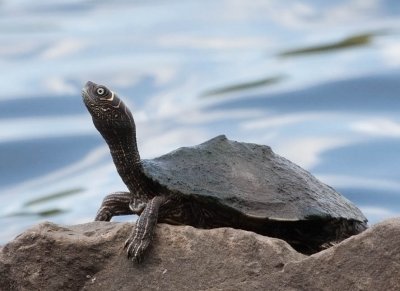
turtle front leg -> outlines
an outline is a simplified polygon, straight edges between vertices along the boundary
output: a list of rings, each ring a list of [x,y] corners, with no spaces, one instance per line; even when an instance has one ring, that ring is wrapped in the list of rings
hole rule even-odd
[[[138,199],[135,199],[133,195],[129,192],[116,192],[106,196],[103,201],[101,206],[96,215],[95,221],[110,221],[113,216],[135,214],[139,214],[143,211],[144,207],[144,202]]]
[[[166,200],[166,198],[162,196],[157,196],[152,199],[148,201],[143,211],[136,222],[136,226],[128,239],[126,240],[125,245],[129,259],[136,260],[137,263],[141,263],[143,259],[144,254],[152,241],[154,230],[157,223],[158,218],[158,214],[160,207]]]

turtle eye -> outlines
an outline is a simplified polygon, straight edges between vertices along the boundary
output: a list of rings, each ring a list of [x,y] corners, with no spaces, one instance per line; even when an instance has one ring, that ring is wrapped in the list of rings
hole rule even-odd
[[[97,89],[96,92],[99,96],[101,96],[105,93],[105,89],[101,87]]]

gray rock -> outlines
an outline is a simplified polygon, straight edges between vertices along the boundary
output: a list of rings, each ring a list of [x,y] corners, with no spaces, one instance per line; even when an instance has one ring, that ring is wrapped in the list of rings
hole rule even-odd
[[[400,290],[400,219],[393,219],[381,223],[358,235],[352,237],[329,249],[311,256],[306,256],[295,251],[284,241],[259,235],[251,232],[226,228],[203,230],[187,226],[158,225],[151,254],[141,266],[127,260],[121,245],[133,226],[129,223],[97,222],[73,226],[63,227],[50,223],[44,223],[31,228],[3,247],[0,251],[0,290],[210,290]]]
[[[277,274],[270,279],[274,280],[284,282],[283,289],[286,287],[296,289],[319,290],[400,290],[400,218],[385,221],[376,225],[359,235],[351,237],[332,248],[309,257],[304,260],[297,262],[291,262],[284,267],[282,274]]]

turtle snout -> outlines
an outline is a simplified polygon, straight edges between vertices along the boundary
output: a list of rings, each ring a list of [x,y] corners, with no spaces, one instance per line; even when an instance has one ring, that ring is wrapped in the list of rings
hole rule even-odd
[[[90,92],[90,90],[96,86],[97,86],[94,82],[90,81],[87,81],[83,89],[84,91],[89,92]]]
[[[84,101],[86,104],[89,100],[93,100],[92,95],[93,90],[96,85],[96,84],[90,81],[88,81],[82,89],[81,94]]]

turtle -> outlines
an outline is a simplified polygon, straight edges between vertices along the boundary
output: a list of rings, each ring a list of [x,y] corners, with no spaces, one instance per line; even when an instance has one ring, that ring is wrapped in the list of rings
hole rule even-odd
[[[152,241],[157,222],[179,225],[187,225],[204,229],[228,227],[255,232],[262,235],[283,239],[297,250],[305,254],[315,253],[346,238],[364,231],[367,227],[367,219],[355,205],[333,189],[320,181],[307,171],[275,153],[268,146],[229,140],[224,134],[203,143],[192,147],[183,147],[164,155],[153,159],[140,159],[136,137],[136,127],[132,113],[118,95],[105,86],[88,81],[82,90],[83,101],[92,117],[94,125],[108,145],[114,164],[128,191],[117,192],[109,194],[105,197],[95,217],[95,221],[110,221],[113,216],[134,214],[138,215],[137,221],[124,245],[128,258],[141,264]]]

